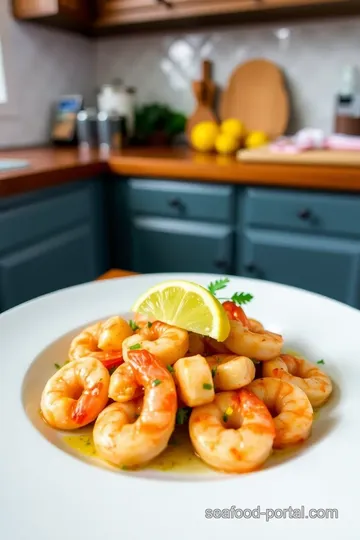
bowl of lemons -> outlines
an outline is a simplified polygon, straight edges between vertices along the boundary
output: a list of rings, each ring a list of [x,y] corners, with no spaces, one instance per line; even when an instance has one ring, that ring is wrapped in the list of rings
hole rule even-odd
[[[191,132],[191,144],[194,150],[206,153],[215,152],[222,155],[230,155],[235,154],[240,148],[255,148],[263,146],[269,142],[267,134],[261,131],[247,131],[246,126],[239,120],[234,118],[230,118],[225,120],[220,124],[211,121],[201,122],[195,125]]]

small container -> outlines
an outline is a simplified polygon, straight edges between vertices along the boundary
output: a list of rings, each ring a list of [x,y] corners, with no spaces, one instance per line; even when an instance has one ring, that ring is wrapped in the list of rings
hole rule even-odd
[[[95,109],[87,109],[79,112],[77,116],[77,133],[78,143],[80,147],[85,148],[96,148],[98,145],[97,120],[97,115]]]
[[[126,146],[127,140],[127,125],[126,118],[114,113],[108,113],[100,110],[97,117],[98,135],[98,140],[100,148],[111,150],[120,150]]]

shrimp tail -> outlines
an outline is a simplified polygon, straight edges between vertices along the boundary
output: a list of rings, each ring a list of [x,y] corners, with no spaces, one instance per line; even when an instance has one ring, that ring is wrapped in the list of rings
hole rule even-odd
[[[75,406],[72,412],[71,417],[74,422],[78,424],[84,424],[82,423],[92,416],[93,411],[96,410],[97,401],[103,387],[103,383],[98,381],[90,390],[85,390],[79,399],[75,402]]]
[[[132,350],[128,351],[128,360],[130,364],[134,370],[134,375],[137,383],[141,386],[145,386],[151,377],[151,374],[154,370],[154,366],[156,370],[167,371],[156,359],[151,353],[146,350],[140,349],[142,350]]]

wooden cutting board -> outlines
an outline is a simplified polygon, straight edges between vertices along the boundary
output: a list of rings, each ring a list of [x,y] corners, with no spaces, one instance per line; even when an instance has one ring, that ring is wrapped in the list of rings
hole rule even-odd
[[[249,150],[240,150],[237,155],[237,159],[244,162],[253,163],[267,163],[290,164],[308,165],[343,166],[360,167],[360,152],[356,151],[330,150],[316,150],[306,151],[296,154],[289,154],[274,152],[267,147],[261,147],[261,148]]]
[[[236,68],[231,76],[227,87],[222,96],[220,104],[220,119],[235,118],[243,122],[248,131],[264,131],[272,139],[284,134],[289,120],[289,99],[283,75],[279,68],[270,61],[263,59],[256,59],[247,62]]]
[[[206,121],[212,121],[217,122],[217,119],[213,111],[213,107],[216,90],[215,84],[211,79],[211,64],[209,60],[204,60],[202,66],[202,79],[198,81],[193,81],[192,86],[193,91],[197,104],[194,113],[187,119],[186,132],[189,142],[192,129],[198,123]]]

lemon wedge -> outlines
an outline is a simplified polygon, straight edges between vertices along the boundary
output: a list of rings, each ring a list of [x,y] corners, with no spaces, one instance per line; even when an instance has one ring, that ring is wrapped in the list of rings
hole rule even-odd
[[[153,320],[158,320],[173,326],[177,327],[206,336],[211,337],[218,341],[222,342],[228,337],[230,330],[230,324],[225,311],[221,303],[206,289],[198,284],[187,281],[179,280],[163,282],[151,288],[136,301],[132,308],[133,311],[147,316]]]

